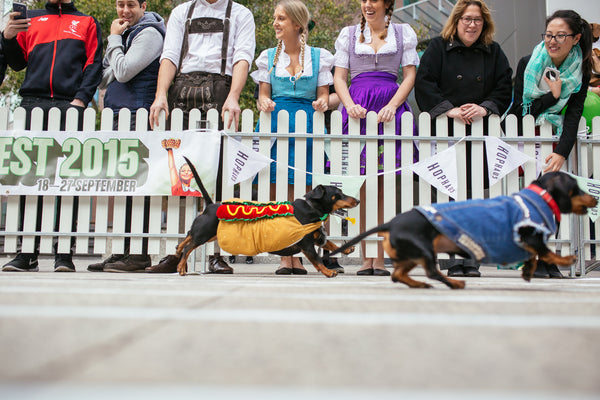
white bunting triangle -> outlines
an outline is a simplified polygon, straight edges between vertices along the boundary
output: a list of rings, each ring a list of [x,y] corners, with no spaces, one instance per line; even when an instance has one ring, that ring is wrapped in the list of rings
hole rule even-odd
[[[332,175],[318,174],[314,173],[313,176],[313,185],[315,186],[320,184],[323,185],[329,185],[337,187],[342,190],[344,194],[354,197],[359,197],[359,193],[360,189],[364,182],[366,178],[365,176],[348,176]]]
[[[412,166],[412,170],[431,185],[443,193],[455,199],[457,195],[457,187],[458,181],[456,151],[455,146],[453,146],[425,160],[418,162]]]
[[[570,174],[577,182],[579,187],[585,192],[589,194],[598,200],[600,200],[600,180],[590,179]],[[591,221],[595,222],[600,214],[599,205],[588,208],[587,213]]]
[[[488,169],[489,185],[493,185],[505,176],[525,163],[533,159],[524,153],[506,143],[497,137],[487,136],[485,138]]]
[[[230,186],[232,186],[237,183],[253,178],[260,170],[268,166],[273,161],[269,158],[240,143],[232,137],[228,137],[228,152],[227,156],[228,166],[227,164],[228,182]]]

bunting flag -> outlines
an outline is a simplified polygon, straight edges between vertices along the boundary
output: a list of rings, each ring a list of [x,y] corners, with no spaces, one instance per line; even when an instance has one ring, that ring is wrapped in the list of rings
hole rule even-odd
[[[348,176],[332,175],[318,174],[314,173],[313,176],[313,185],[329,185],[337,187],[343,191],[347,195],[354,197],[359,197],[359,192],[366,178],[365,176]]]
[[[591,179],[577,176],[572,174],[569,174],[576,180],[580,188],[584,191],[592,196],[600,202],[600,180]],[[595,222],[598,218],[600,210],[598,209],[600,208],[597,204],[597,206],[592,208],[588,208],[588,215],[592,222]]]
[[[228,136],[228,150],[227,159],[228,163],[227,168],[229,186],[233,186],[234,184],[253,178],[262,169],[270,165],[271,159],[242,144],[233,138]]]
[[[524,153],[507,144],[497,137],[486,136],[485,140],[488,168],[489,184],[492,186],[506,175],[519,167],[528,161],[533,159]]]
[[[425,160],[418,162],[412,166],[412,170],[431,185],[443,193],[455,199],[457,195],[457,188],[458,180],[456,151],[455,146],[453,146]]]

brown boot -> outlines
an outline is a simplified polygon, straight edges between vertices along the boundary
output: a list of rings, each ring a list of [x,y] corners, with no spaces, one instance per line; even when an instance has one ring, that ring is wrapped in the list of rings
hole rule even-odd
[[[107,264],[103,267],[105,272],[116,272],[120,273],[125,272],[145,272],[145,268],[149,267],[151,264],[151,260],[149,255],[128,255],[128,256],[116,262]]]
[[[180,260],[180,258],[174,255],[168,255],[160,260],[158,264],[150,267],[145,268],[145,271],[149,273],[173,273],[177,272],[177,266]],[[187,269],[187,262],[186,267]]]
[[[108,264],[114,263],[123,259],[126,256],[123,254],[113,254],[101,262],[88,265],[87,270],[91,272],[102,272],[104,271],[104,267]]]

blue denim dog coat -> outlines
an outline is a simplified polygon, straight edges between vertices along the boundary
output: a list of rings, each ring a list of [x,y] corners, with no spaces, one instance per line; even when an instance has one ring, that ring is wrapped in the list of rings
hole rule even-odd
[[[556,231],[557,227],[554,217],[555,211],[560,219],[560,214],[556,206],[554,212],[549,203],[542,196],[531,189],[526,188],[511,196],[501,196],[491,199],[441,203],[425,206],[416,207],[416,210],[423,214],[435,228],[452,240],[472,258],[481,263],[505,264],[523,261],[531,257],[531,253],[524,249],[518,230],[525,226],[533,227],[535,231],[543,234],[544,242]]]

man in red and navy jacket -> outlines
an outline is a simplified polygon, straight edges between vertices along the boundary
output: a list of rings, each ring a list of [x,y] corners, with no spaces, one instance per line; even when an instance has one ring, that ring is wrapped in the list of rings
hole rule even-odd
[[[83,111],[92,98],[102,77],[102,46],[101,29],[97,20],[78,11],[71,0],[48,0],[43,10],[28,10],[26,19],[15,19],[19,12],[11,13],[1,38],[2,53],[8,65],[16,71],[27,68],[24,81],[19,92],[22,98],[21,106],[27,110],[26,129],[30,128],[32,108],[39,107],[44,110],[43,128],[47,128],[48,110],[54,106],[62,111],[61,130],[65,128],[65,113],[68,108],[73,107],[79,109],[79,131],[83,126]],[[16,257],[2,267],[2,271],[38,271],[38,240],[37,238],[34,253],[18,253]],[[75,267],[72,261],[72,252],[65,254],[56,253],[57,248],[55,243],[55,256],[54,271],[59,272],[75,272]],[[76,229],[78,200],[76,197],[73,204],[73,224],[72,229]],[[21,197],[21,211],[20,220],[23,221],[25,195]],[[38,224],[41,213],[42,196],[38,200]],[[60,210],[61,197],[57,198],[57,210]],[[56,221],[61,220],[57,214]]]
[[[23,99],[20,105],[29,111],[36,106],[46,110],[52,107],[57,107],[64,111],[71,106],[80,109],[80,116],[94,94],[102,76],[102,44],[101,29],[97,20],[78,11],[71,0],[48,0],[43,10],[28,10],[28,19],[14,19],[19,13],[11,13],[2,36],[2,47],[7,64],[16,71],[27,67],[25,78],[19,92]]]

